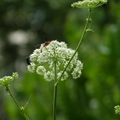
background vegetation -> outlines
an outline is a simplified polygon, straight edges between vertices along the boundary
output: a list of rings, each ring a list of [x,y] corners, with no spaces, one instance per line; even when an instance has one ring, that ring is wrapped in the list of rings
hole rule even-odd
[[[28,105],[25,110],[26,114],[30,117],[31,120],[52,120],[52,106],[53,82],[47,82],[40,76],[28,72],[25,57],[31,54],[37,44],[41,44],[45,41],[44,36],[47,36],[48,40],[52,40],[56,39],[59,41],[63,41],[67,42],[69,47],[75,49],[81,35],[85,22],[87,15],[87,10],[81,9],[71,8],[71,4],[77,1],[71,0],[0,0],[0,77],[7,75],[11,75],[12,73],[17,71],[20,75],[19,79],[18,79],[11,84],[10,88],[13,92],[22,107],[26,102],[32,94],[32,96]],[[100,7],[95,9],[92,16],[93,19],[92,24],[92,28],[95,32],[88,33],[79,51],[79,56],[80,60],[84,63],[84,68],[82,72],[82,76],[78,80],[69,79],[59,84],[58,92],[57,113],[57,120],[120,120],[120,115],[116,115],[114,112],[114,106],[120,103],[120,6],[119,8],[120,2],[119,0],[109,0],[107,5]],[[23,119],[18,110],[13,102],[10,97],[2,87],[0,87],[0,120],[21,120]]]

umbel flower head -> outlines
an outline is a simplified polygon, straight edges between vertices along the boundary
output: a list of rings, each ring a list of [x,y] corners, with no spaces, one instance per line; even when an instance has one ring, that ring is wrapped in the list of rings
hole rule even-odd
[[[108,0],[82,0],[84,1],[79,1],[74,3],[71,5],[72,7],[83,8],[92,9],[100,6],[108,2],[106,1]]]
[[[13,76],[6,76],[2,78],[0,78],[0,85],[6,86],[10,84],[14,79],[18,77],[18,73],[16,72],[11,75]]]
[[[62,81],[68,78],[69,74],[70,71],[72,76],[75,79],[79,77],[80,77],[81,73],[81,69],[83,68],[83,64],[78,59],[78,54],[75,55],[67,68],[62,77],[61,76],[61,75],[64,69],[73,55],[75,51],[69,48],[67,48],[67,46],[65,42],[58,42],[57,40],[53,40],[47,45],[41,44],[40,48],[39,49],[35,49],[33,53],[30,56],[30,65],[28,65],[28,70],[33,73],[34,72],[35,72],[40,75],[43,75],[45,80],[50,81],[55,79],[55,73],[56,75],[56,79],[59,80],[60,76]]]
[[[114,107],[115,111],[116,114],[120,114],[120,105],[118,105]]]

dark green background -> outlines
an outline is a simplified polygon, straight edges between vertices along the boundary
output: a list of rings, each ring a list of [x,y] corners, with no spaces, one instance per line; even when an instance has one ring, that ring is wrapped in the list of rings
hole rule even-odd
[[[14,72],[18,72],[20,77],[11,83],[10,88],[13,93],[21,106],[23,106],[32,94],[32,96],[25,110],[26,114],[29,116],[30,120],[52,120],[52,109],[53,87],[53,82],[46,82],[42,77],[27,71],[27,66],[26,62],[25,57],[31,54],[37,44],[41,44],[45,41],[44,36],[47,36],[48,40],[52,40],[65,41],[71,49],[75,49],[81,36],[87,15],[87,10],[83,9],[71,8],[71,4],[77,1],[69,0],[0,0],[0,78],[6,75],[10,75]],[[84,67],[82,71],[82,76],[78,79],[74,81],[71,77],[65,81],[60,83],[58,87],[57,106],[57,120],[120,120],[120,115],[116,115],[114,111],[114,106],[120,104],[120,0],[109,0],[107,4],[94,10],[92,16],[92,28],[95,32],[89,32],[85,38],[79,51],[79,59],[84,63]],[[16,107],[15,103],[12,100],[3,87],[0,87],[0,120],[24,120]],[[18,39],[22,40],[21,42],[17,42]]]

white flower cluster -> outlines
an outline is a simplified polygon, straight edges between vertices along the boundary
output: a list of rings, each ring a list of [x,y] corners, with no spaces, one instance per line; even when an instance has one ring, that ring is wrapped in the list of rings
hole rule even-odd
[[[79,1],[74,3],[71,5],[72,7],[85,8],[92,9],[100,6],[108,2],[106,1],[108,0],[82,0],[84,1]]]
[[[33,53],[30,56],[30,65],[28,65],[28,70],[31,72],[36,72],[38,74],[43,75],[45,80],[50,81],[55,79],[55,73],[57,77],[58,80],[60,78],[60,76],[62,81],[68,78],[68,72],[71,72],[71,74],[73,77],[75,79],[79,77],[80,77],[81,73],[81,69],[83,68],[83,64],[78,59],[78,54],[75,55],[70,63],[67,68],[62,77],[61,76],[64,69],[73,55],[75,51],[69,48],[67,48],[67,45],[63,42],[58,42],[57,40],[53,40],[55,41],[51,41],[48,45],[41,44],[40,49],[35,49]]]

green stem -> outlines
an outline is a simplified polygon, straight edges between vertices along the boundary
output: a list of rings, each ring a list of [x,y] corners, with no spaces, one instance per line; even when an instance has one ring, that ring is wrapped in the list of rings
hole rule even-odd
[[[56,102],[57,98],[57,86],[58,85],[54,84],[54,89],[53,102],[53,120],[56,120],[56,104],[57,100]]]
[[[67,68],[72,60],[76,54],[81,45],[82,42],[85,36],[87,31],[86,30],[90,27],[91,19],[91,12],[92,10],[90,8],[89,12],[88,17],[87,17],[85,26],[81,37],[75,51],[73,55],[68,63],[64,69],[61,75],[59,80],[58,80],[56,84],[58,84],[62,77]]]
[[[56,66],[57,68],[56,63],[56,59],[55,57],[54,66],[54,72],[55,76],[54,81],[54,87],[53,100],[53,120],[56,120],[56,109],[57,95],[57,83],[56,85],[57,79],[57,71]],[[54,49],[54,56],[56,56],[56,53]]]
[[[13,100],[17,106],[20,112],[23,116],[25,119],[25,120],[29,120],[29,119],[20,107],[17,101],[10,90],[8,84],[6,87],[6,90],[10,95]]]

